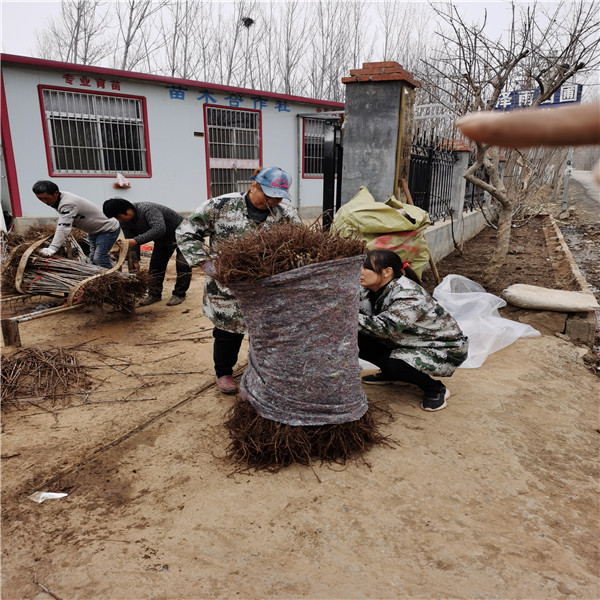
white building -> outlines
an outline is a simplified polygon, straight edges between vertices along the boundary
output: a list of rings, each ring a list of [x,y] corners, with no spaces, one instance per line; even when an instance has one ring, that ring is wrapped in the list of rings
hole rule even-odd
[[[18,218],[56,217],[56,212],[39,201],[30,188],[36,180],[53,180],[60,188],[87,198],[100,206],[109,197],[120,196],[132,201],[150,201],[163,204],[183,213],[192,210],[207,197],[248,188],[253,169],[259,166],[279,166],[292,174],[292,201],[306,217],[318,216],[322,210],[322,153],[323,131],[320,117],[326,112],[343,112],[344,104],[195,81],[3,54],[1,58],[2,208]],[[114,189],[117,174],[123,175],[132,186],[127,189]]]

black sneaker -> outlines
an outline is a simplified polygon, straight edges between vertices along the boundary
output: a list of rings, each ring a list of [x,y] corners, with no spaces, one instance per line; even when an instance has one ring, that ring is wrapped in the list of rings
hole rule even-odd
[[[374,374],[366,375],[361,378],[361,381],[366,384],[379,385],[389,385],[393,384],[400,385],[404,385],[405,383],[401,381],[394,380],[384,375],[381,371]]]
[[[421,403],[421,408],[426,411],[432,412],[440,410],[448,406],[446,401],[450,396],[450,390],[443,388],[426,392]]]

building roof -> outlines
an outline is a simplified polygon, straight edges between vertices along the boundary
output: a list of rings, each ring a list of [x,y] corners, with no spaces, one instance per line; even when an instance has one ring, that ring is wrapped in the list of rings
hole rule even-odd
[[[159,83],[168,86],[184,86],[230,93],[258,96],[265,98],[273,98],[302,103],[311,104],[344,110],[344,103],[336,102],[259,90],[244,88],[186,79],[100,67],[96,66],[78,64],[3,53],[0,57],[1,65],[18,65],[26,67],[65,70],[78,73],[95,74],[110,77],[126,78],[146,82]]]

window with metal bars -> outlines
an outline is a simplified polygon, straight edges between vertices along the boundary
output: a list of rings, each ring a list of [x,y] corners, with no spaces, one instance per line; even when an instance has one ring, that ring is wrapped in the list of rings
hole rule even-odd
[[[304,118],[304,131],[303,142],[304,146],[303,173],[304,177],[323,177],[324,130],[325,124],[322,119]]]
[[[253,171],[260,166],[260,111],[239,110],[212,106],[207,106],[205,115],[206,121],[206,132],[209,166],[209,191],[211,198],[233,192],[244,192],[250,187]]]
[[[47,132],[48,146],[53,174],[113,174],[117,172],[129,175],[148,175],[144,115],[142,99],[49,89],[43,89],[42,94]]]

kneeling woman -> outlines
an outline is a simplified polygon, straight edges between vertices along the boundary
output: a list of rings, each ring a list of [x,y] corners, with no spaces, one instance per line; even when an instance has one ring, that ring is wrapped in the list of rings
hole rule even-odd
[[[424,391],[421,409],[428,411],[436,411],[445,408],[450,393],[442,383],[430,376],[451,376],[455,369],[467,359],[468,340],[455,321],[421,286],[416,275],[409,268],[405,269],[399,255],[387,250],[376,250],[367,253],[361,275],[361,295],[358,344],[360,358],[378,366],[381,372],[363,377],[362,381],[367,384],[387,384],[403,382],[416,385]]]

